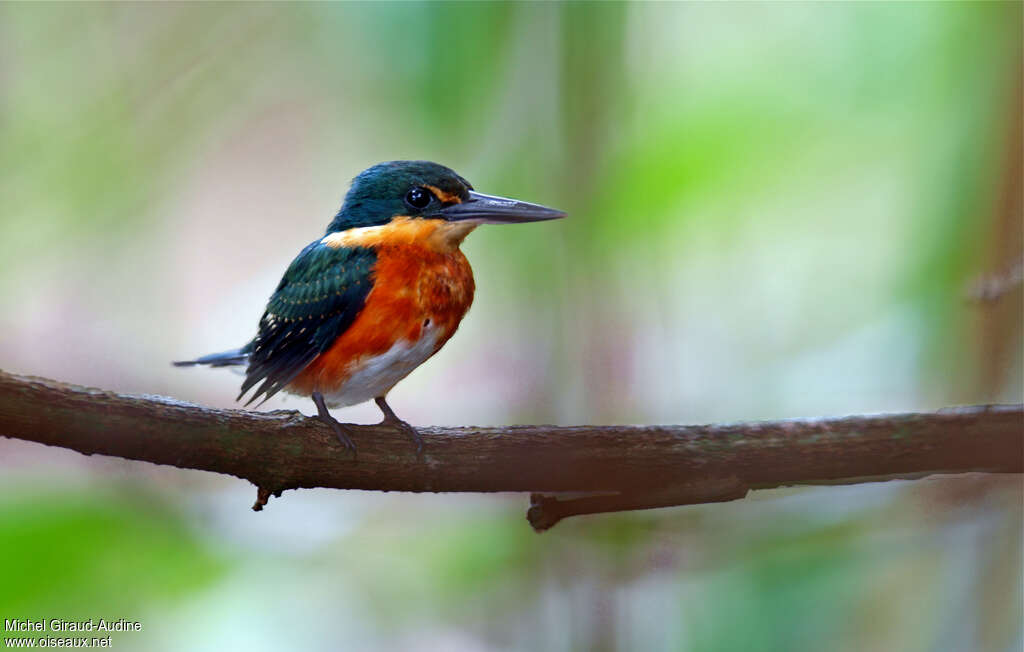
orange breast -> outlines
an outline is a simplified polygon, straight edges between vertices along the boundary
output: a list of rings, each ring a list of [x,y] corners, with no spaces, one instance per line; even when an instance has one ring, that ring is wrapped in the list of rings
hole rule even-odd
[[[289,386],[290,391],[307,395],[315,390],[326,394],[338,391],[361,361],[386,352],[401,340],[414,344],[419,339],[424,328],[439,329],[441,334],[434,348],[435,354],[453,334],[472,303],[475,286],[469,263],[457,246],[440,250],[426,242],[385,242],[374,243],[378,258],[374,270],[374,285],[367,297],[364,307],[352,324],[329,349],[315,359]]]

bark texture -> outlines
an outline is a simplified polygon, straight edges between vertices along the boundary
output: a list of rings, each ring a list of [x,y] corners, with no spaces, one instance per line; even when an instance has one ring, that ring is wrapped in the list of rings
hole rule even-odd
[[[755,489],[804,484],[842,484],[916,477],[938,473],[992,472],[1021,473],[1024,466],[1024,405],[974,406],[924,413],[691,426],[536,426],[417,428],[427,442],[420,458],[408,436],[385,426],[359,426],[356,431],[357,457],[345,450],[324,423],[295,411],[258,412],[207,408],[158,396],[133,396],[0,372],[0,435],[79,451],[228,474],[248,480],[258,487],[257,509],[283,490],[306,487],[423,492],[531,492],[529,519],[536,530],[547,529],[567,515],[733,500]]]

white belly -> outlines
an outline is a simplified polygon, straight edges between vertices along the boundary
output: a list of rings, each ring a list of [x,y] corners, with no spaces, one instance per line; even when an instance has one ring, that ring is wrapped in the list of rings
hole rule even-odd
[[[439,328],[428,328],[423,330],[418,341],[399,340],[387,351],[382,354],[363,358],[355,364],[346,382],[336,391],[324,396],[326,403],[331,407],[341,407],[358,404],[384,395],[396,384],[434,354],[441,333]]]

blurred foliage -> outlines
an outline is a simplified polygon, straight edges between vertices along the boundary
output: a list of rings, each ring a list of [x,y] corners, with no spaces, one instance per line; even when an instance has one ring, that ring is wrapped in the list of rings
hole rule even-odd
[[[1022,3],[438,3],[261,4],[0,4],[0,367],[98,386],[232,406],[236,377],[172,372],[166,360],[235,346],[251,336],[263,302],[292,255],[322,231],[352,175],[380,159],[429,158],[452,166],[481,189],[565,208],[572,218],[555,224],[478,230],[464,246],[478,277],[476,306],[445,351],[396,389],[391,402],[414,423],[605,422],[674,423],[936,408],[955,403],[1020,400],[1024,380],[1019,288],[996,309],[967,302],[968,283],[1021,252],[1003,241],[1022,220],[1009,198],[1022,192],[1012,164],[1021,107]],[[116,637],[118,649],[699,650],[1021,649],[1021,480],[985,478],[764,493],[736,503],[569,520],[541,537],[528,531],[521,500],[292,491],[257,516],[246,509],[253,497],[236,482],[111,465],[2,441],[4,468],[17,468],[0,501],[0,617],[123,617],[143,620],[145,632]]]
[[[0,505],[0,575],[4,589],[0,594],[0,612],[7,617],[46,619],[57,617],[68,619],[107,618],[140,619],[155,604],[171,604],[194,593],[221,577],[230,565],[188,530],[180,514],[157,498],[123,492],[8,491]]]

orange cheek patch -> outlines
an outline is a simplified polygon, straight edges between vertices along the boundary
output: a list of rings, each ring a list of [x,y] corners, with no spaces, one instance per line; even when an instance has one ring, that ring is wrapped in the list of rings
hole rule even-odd
[[[395,216],[389,223],[377,226],[359,227],[329,234],[321,239],[321,243],[332,248],[349,247],[375,247],[385,245],[411,245],[429,238],[440,225],[445,224],[443,220],[414,219],[406,216]]]
[[[329,234],[321,239],[321,243],[331,248],[352,247],[367,247],[378,248],[386,246],[405,246],[420,250],[428,249],[449,254],[458,248],[464,238],[478,225],[470,221],[450,222],[440,219],[428,219],[399,216],[392,219],[388,224],[368,227],[359,227]]]

